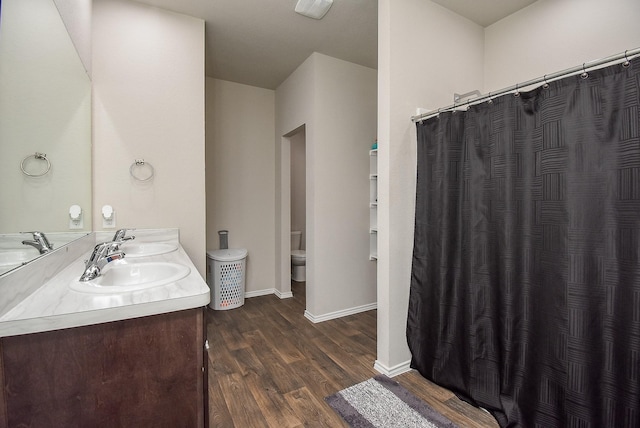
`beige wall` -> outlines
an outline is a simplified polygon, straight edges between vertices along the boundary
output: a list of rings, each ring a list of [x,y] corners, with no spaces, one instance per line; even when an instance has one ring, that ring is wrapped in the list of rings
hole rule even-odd
[[[279,235],[280,277],[282,290],[287,288],[289,263],[290,193],[290,140],[284,136],[289,136],[301,126],[305,124],[306,140],[306,199],[307,307],[306,316],[314,321],[319,321],[353,311],[375,307],[375,264],[368,260],[368,224],[369,160],[368,151],[376,136],[376,71],[323,55],[314,53],[276,90],[276,135],[278,190],[277,198],[280,205],[275,222],[280,226]]]
[[[290,137],[291,160],[290,164],[291,184],[291,230],[302,231],[301,242],[301,249],[305,249],[306,229],[306,141],[304,129]]]
[[[314,60],[316,56],[312,55],[295,70],[276,90],[275,163],[276,190],[275,197],[275,227],[276,237],[275,244],[276,266],[276,294],[283,296],[291,296],[291,290],[290,253],[290,227],[291,223],[290,200],[290,171],[289,167],[290,151],[290,137],[304,128],[306,149],[309,157],[313,148],[311,141],[315,141],[315,123],[309,119],[314,117],[315,105],[315,92],[313,84],[315,73]],[[306,241],[307,259],[306,270],[307,284],[311,284],[314,268],[309,262],[309,245],[310,223],[314,216],[314,204],[313,193],[314,189],[311,187],[306,190],[307,203],[306,208],[308,214],[306,223],[307,231]],[[313,176],[313,164],[307,161],[306,166],[307,179]],[[307,306],[313,297],[307,294]]]
[[[0,232],[7,233],[35,230],[46,232],[61,232],[69,230],[69,207],[77,203],[85,212],[84,230],[91,231],[91,84],[55,5],[51,0],[4,0],[2,4],[2,22],[0,26],[0,158],[0,200]],[[45,153],[52,164],[50,171],[41,177],[28,177],[21,172],[20,165],[24,158],[37,152]],[[26,171],[36,174],[46,171],[46,163],[32,157],[25,162]]]
[[[528,7],[484,29],[426,0],[379,0],[379,124],[378,289],[378,370],[388,373],[406,370],[410,356],[406,345],[405,332],[413,234],[415,179],[415,129],[409,119],[418,107],[434,109],[452,104],[454,92],[462,93],[475,89],[486,92],[504,87],[640,46],[640,28],[634,23],[640,15],[640,4],[635,0],[539,0]]]
[[[275,91],[215,79],[206,78],[206,115],[207,249],[219,249],[218,230],[229,230],[229,248],[246,248],[248,252],[245,290],[249,296],[273,291],[275,287],[275,200],[275,148],[273,142],[275,122]]]
[[[93,180],[94,230],[102,230],[101,206],[111,204],[116,212],[117,227],[156,228],[176,227],[180,229],[181,243],[204,278],[206,265],[205,194],[204,77],[204,24],[201,20],[124,0],[95,0],[93,8],[93,62],[94,173]],[[149,182],[134,181],[128,171],[135,159],[143,159],[155,167],[155,177]]]
[[[528,7],[486,28],[485,35],[485,91],[496,90],[548,74],[579,65],[583,63],[640,47],[640,26],[638,22],[640,15],[640,0],[539,0]]]
[[[427,0],[379,0],[379,57],[378,178],[378,351],[376,367],[379,371],[390,374],[406,369],[410,355],[406,343],[405,334],[413,242],[415,195],[416,140],[415,127],[410,120],[418,107],[431,108],[452,104],[454,92],[462,93],[482,88],[483,28]]]
[[[92,41],[91,32],[92,0],[53,0],[57,8],[80,58],[88,74],[91,75],[91,59]]]

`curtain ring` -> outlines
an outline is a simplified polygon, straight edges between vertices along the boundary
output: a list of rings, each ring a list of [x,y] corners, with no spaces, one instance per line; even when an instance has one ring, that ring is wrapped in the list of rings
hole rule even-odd
[[[492,104],[493,102],[493,100],[491,96],[491,92],[489,92],[489,98],[487,102],[488,104]]]
[[[589,75],[588,74],[586,71],[585,67],[585,63],[583,63],[583,73],[579,76],[583,79],[587,79]]]
[[[546,73],[544,76],[544,83],[542,87],[544,88],[542,89],[546,89],[549,88],[549,85],[546,78]]]
[[[622,64],[622,65],[624,68],[628,68],[630,66],[630,62],[627,55],[627,50],[625,50],[624,54],[625,60]]]
[[[519,97],[520,95],[519,88],[519,84],[516,84],[516,92],[514,93],[514,97]]]

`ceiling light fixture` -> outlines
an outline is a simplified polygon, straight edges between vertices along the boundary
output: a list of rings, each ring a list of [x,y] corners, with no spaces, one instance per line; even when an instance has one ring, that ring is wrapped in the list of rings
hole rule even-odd
[[[319,20],[323,18],[333,4],[333,0],[298,0],[297,4],[295,8],[295,12],[307,17]]]

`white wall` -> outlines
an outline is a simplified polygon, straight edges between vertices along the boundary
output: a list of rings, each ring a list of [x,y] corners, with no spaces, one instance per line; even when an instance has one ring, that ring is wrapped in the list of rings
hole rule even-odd
[[[80,58],[88,74],[91,75],[91,54],[92,46],[91,28],[92,0],[53,0],[57,8]]]
[[[218,230],[229,230],[229,248],[246,248],[248,252],[245,291],[250,294],[258,294],[262,291],[272,292],[275,287],[275,205],[275,149],[273,141],[275,130],[275,91],[210,78],[206,78],[206,115],[207,249],[219,249]]]
[[[640,15],[640,3],[635,0],[539,0],[528,7],[484,29],[426,0],[379,0],[379,124],[378,289],[378,370],[389,373],[405,368],[410,356],[406,347],[405,332],[412,249],[415,182],[415,129],[409,119],[417,107],[436,108],[453,104],[453,92],[462,93],[475,89],[485,92],[498,89],[640,46],[640,29],[635,22]]]
[[[305,249],[306,229],[306,142],[304,128],[290,137],[291,163],[290,161],[291,189],[291,230],[302,231],[301,242],[301,249]]]
[[[85,230],[91,230],[91,84],[62,20],[53,2],[49,0],[4,0],[2,4],[2,22],[0,26],[0,139],[0,199],[0,232],[7,233],[34,230],[49,232],[60,232],[69,230],[69,206],[79,204],[88,217],[85,221]],[[20,167],[22,160],[37,153],[45,153],[51,164],[50,172],[40,177],[28,177],[22,173]],[[43,173],[47,166],[46,162],[30,157],[25,163],[25,171],[35,174]]]
[[[280,278],[283,290],[287,285],[288,278],[284,271],[289,269],[290,185],[289,159],[290,141],[285,137],[304,124],[306,135],[306,203],[307,302],[306,316],[315,321],[320,321],[348,311],[355,311],[376,306],[375,263],[368,261],[368,222],[369,162],[368,151],[376,136],[376,71],[314,52],[276,91],[276,140],[279,178],[277,199],[280,205],[277,215],[280,239],[277,251],[280,256]]]
[[[313,164],[309,162],[315,139],[315,124],[312,119],[315,111],[315,92],[313,84],[315,73],[314,61],[316,57],[312,55],[295,70],[276,90],[275,169],[276,186],[275,203],[275,223],[276,239],[275,244],[276,266],[276,293],[282,297],[291,295],[290,232],[291,221],[290,200],[290,137],[303,129],[305,130],[305,142],[308,155],[306,165],[307,179],[313,176],[314,172]],[[309,262],[310,255],[309,240],[313,230],[309,227],[314,217],[314,187],[308,187],[306,193],[307,202],[306,209],[308,214],[306,224],[307,230],[306,243],[307,257],[306,272],[307,286],[310,287],[313,282],[314,265]],[[307,294],[307,307],[313,297]]]
[[[640,47],[640,0],[539,0],[528,7],[486,28],[485,35],[485,91],[496,90],[588,62],[632,49]]]
[[[94,203],[94,230],[102,230],[101,206],[111,204],[116,212],[117,227],[156,228],[176,227],[180,229],[180,242],[204,278],[206,265],[205,226],[204,45],[204,24],[202,20],[123,0],[95,0],[93,8],[93,49],[92,72],[93,77],[94,159],[93,195]],[[134,181],[129,174],[129,169],[135,159],[143,159],[155,167],[155,177],[149,182]]]
[[[482,90],[483,28],[427,0],[379,0],[379,57],[378,178],[378,351],[376,367],[379,371],[390,374],[406,369],[410,356],[406,342],[406,323],[413,243],[415,196],[416,136],[414,124],[409,120],[418,107],[435,108],[453,103],[453,92],[462,93],[477,89]]]

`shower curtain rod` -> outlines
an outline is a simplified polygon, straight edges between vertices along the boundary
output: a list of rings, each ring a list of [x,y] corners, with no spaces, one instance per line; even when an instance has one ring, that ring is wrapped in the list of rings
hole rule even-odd
[[[585,63],[581,65],[537,78],[505,88],[495,92],[490,92],[468,101],[459,103],[455,103],[446,107],[437,109],[437,111],[432,111],[410,117],[414,123],[419,122],[438,115],[439,113],[457,109],[458,108],[477,104],[489,99],[527,87],[541,83],[546,83],[573,74],[580,72],[584,72],[595,67],[624,60],[628,61],[640,53],[640,48],[636,48],[621,53],[597,60]]]

